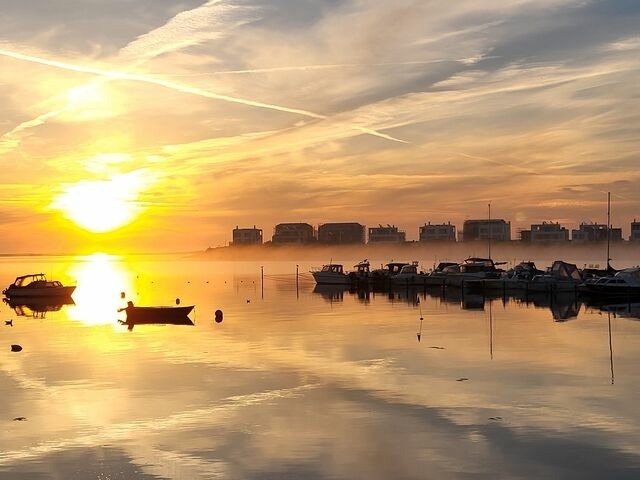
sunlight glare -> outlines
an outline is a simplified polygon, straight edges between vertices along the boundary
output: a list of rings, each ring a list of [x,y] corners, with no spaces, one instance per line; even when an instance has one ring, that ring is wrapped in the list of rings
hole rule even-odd
[[[83,258],[75,266],[71,273],[77,280],[77,286],[73,296],[76,305],[69,308],[69,318],[90,325],[115,324],[118,315],[117,310],[127,303],[120,297],[122,291],[133,295],[133,273],[126,268],[126,264],[121,257],[102,254],[94,254]]]
[[[127,225],[135,219],[142,209],[137,199],[144,185],[142,177],[137,171],[133,173],[113,176],[110,180],[92,181],[84,180],[66,187],[65,191],[55,198],[52,207],[62,211],[64,216],[83,228],[96,233],[108,232]]]
[[[108,94],[105,85],[103,81],[96,81],[72,88],[66,92],[67,112],[63,114],[63,118],[68,121],[84,121],[101,118],[109,117],[115,114],[116,104],[112,94]]]

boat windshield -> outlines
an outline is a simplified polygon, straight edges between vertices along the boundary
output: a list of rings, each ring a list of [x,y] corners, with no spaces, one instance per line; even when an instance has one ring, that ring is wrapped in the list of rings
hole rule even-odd
[[[343,269],[342,265],[332,264],[328,265],[323,266],[321,271],[324,272],[339,273],[343,273]]]
[[[417,267],[414,265],[407,265],[403,266],[400,272],[402,274],[416,274],[417,272]]]
[[[29,275],[16,278],[14,285],[17,287],[25,287],[35,282],[44,282],[47,280],[43,274],[36,274],[34,275]]]

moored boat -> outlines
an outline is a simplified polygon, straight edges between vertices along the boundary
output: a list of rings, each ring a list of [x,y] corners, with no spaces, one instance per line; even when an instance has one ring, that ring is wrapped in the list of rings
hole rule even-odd
[[[602,277],[593,282],[586,282],[581,285],[581,289],[588,294],[600,296],[613,297],[635,297],[640,296],[640,267],[633,267],[620,270],[613,277]]]
[[[496,263],[490,258],[471,257],[464,260],[459,266],[459,272],[453,272],[445,275],[445,281],[446,285],[459,287],[463,286],[464,282],[468,280],[480,280],[500,278],[503,270],[496,268]]]
[[[49,281],[43,273],[31,274],[16,277],[15,281],[1,292],[6,296],[11,298],[20,297],[27,297],[31,298],[40,297],[70,297],[76,288],[75,286],[65,286],[57,280]]]
[[[144,323],[184,324],[186,320],[191,320],[187,317],[194,307],[193,305],[185,306],[134,306],[130,303],[126,308],[122,309],[126,314],[127,318],[126,323],[132,322],[137,324]]]
[[[418,270],[419,262],[414,260],[412,263],[403,266],[398,274],[390,278],[392,284],[396,286],[410,286],[423,285],[427,274]]]
[[[405,262],[389,262],[383,268],[372,270],[371,275],[372,279],[377,282],[385,282],[390,280],[391,278],[400,273],[401,270],[404,266],[409,264]]]
[[[330,264],[323,265],[321,269],[311,272],[314,279],[318,285],[347,285],[351,284],[351,279],[348,274],[344,272],[343,264],[328,263]]]
[[[336,264],[332,263],[324,265],[321,269],[311,271],[313,277],[317,285],[350,285],[368,281],[370,276],[370,263],[366,259],[353,266],[355,270],[349,273],[345,272],[342,264]]]
[[[527,282],[526,287],[527,291],[536,292],[577,292],[578,285],[582,283],[582,276],[576,265],[562,261],[555,260],[548,272],[543,275],[535,275],[531,280]]]

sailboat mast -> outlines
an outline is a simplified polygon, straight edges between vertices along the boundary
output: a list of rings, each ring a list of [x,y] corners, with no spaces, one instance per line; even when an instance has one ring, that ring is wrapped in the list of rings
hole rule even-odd
[[[491,240],[492,235],[491,214],[491,205],[489,202],[488,207],[488,258],[491,258]]]
[[[611,212],[611,195],[609,191],[608,193],[607,216],[607,259],[606,263],[607,269],[608,273],[610,269],[610,238],[611,218],[610,220]]]

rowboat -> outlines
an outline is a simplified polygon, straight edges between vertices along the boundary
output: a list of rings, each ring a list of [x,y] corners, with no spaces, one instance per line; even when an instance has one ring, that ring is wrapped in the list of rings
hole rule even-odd
[[[129,330],[132,330],[135,325],[162,324],[160,325],[187,325],[194,326],[193,322],[188,316],[194,307],[193,305],[189,306],[134,306],[130,301],[127,307],[119,310],[125,312],[127,317],[125,321],[118,320],[122,324],[126,324]]]

